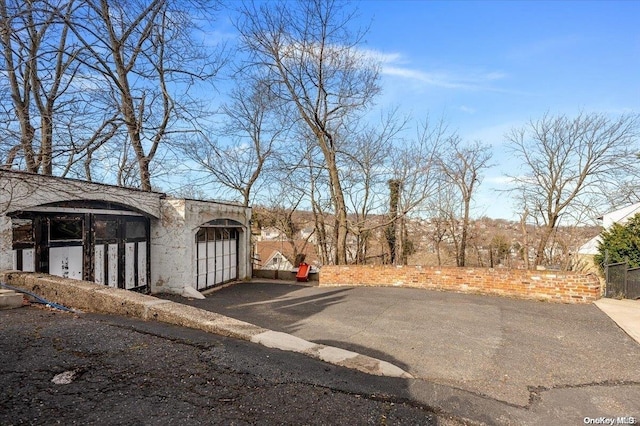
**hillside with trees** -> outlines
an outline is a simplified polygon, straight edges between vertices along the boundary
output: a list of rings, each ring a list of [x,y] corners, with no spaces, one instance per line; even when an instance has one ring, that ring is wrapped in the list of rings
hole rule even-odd
[[[405,233],[403,259],[394,259],[386,228],[387,215],[371,215],[367,227],[372,230],[364,244],[355,234],[347,242],[348,264],[399,264],[398,260],[407,265],[438,266],[456,266],[462,249],[460,244],[463,227],[461,222],[449,222],[444,219],[419,219],[407,218],[402,225]],[[465,247],[466,266],[501,268],[522,268],[533,263],[537,253],[531,245],[526,253],[524,240],[535,235],[536,227],[528,224],[524,233],[519,222],[484,217],[476,220],[470,220],[467,229],[467,243]],[[288,213],[262,207],[254,207],[253,232],[255,241],[281,242],[279,250],[289,255],[293,259],[300,254],[304,254],[318,266],[325,264],[320,255],[323,251],[332,251],[331,246],[322,248],[318,245],[329,241],[315,238],[315,222],[313,213],[309,211],[293,211]],[[574,268],[574,255],[580,246],[601,232],[601,226],[574,226],[570,227],[560,227],[553,237],[553,242],[542,267],[563,270]],[[328,219],[324,226],[333,226]],[[329,228],[324,234],[333,234]],[[348,220],[356,220],[355,215]]]
[[[227,199],[247,205],[263,205],[279,216],[271,221],[257,214],[256,223],[279,227],[288,240],[306,228],[322,265],[379,262],[399,265],[412,263],[492,266],[569,268],[573,252],[585,236],[593,236],[594,219],[607,209],[638,200],[638,169],[636,165],[640,119],[637,112],[608,113],[592,112],[546,114],[509,130],[502,141],[465,140],[445,118],[403,115],[394,105],[377,105],[381,101],[383,55],[365,46],[367,27],[356,26],[357,4],[333,0],[242,2],[155,0],[109,1],[85,0],[26,1],[0,1],[0,104],[0,167],[151,190],[170,185],[172,195]],[[515,203],[514,224],[478,217],[477,197],[498,150],[509,153],[509,174],[500,196]],[[234,32],[227,43],[215,35],[219,17],[233,23]]]

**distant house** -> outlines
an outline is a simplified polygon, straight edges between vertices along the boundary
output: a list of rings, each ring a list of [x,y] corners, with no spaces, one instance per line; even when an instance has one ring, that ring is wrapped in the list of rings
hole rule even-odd
[[[265,227],[260,229],[260,233],[258,239],[260,241],[282,241],[287,239],[283,232],[278,229],[274,227]]]
[[[597,235],[582,245],[577,251],[576,268],[584,271],[587,270],[597,270],[597,268],[593,261],[593,256],[598,255],[598,246],[601,240],[600,235]],[[608,229],[615,223],[623,224],[632,217],[638,213],[640,213],[640,203],[636,203],[607,213],[598,218],[601,221],[603,229]]]
[[[262,268],[272,270],[293,270],[295,260],[287,258],[287,256],[278,250],[273,250],[265,262],[262,262]]]
[[[310,241],[308,242],[314,244],[317,242],[315,236],[314,238],[315,229],[314,227],[308,226],[300,230],[299,235],[300,233],[300,238],[303,240]]]
[[[296,268],[296,261],[293,249],[290,242],[286,241],[257,241],[255,244],[254,268],[258,269],[279,270],[285,270],[290,271]],[[306,244],[301,239],[295,242],[298,253],[304,254],[305,262],[317,268],[321,266],[317,255],[315,252],[315,247],[311,244]]]
[[[0,169],[0,269],[39,272],[142,292],[167,292],[197,296],[197,292],[226,282],[251,277],[250,222],[252,209],[236,204],[173,198],[165,194],[61,178]]]

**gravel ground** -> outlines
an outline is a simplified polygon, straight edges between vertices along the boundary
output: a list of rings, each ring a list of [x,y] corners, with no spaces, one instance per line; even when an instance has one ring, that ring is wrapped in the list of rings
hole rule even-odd
[[[183,328],[110,316],[64,313],[36,307],[0,311],[0,425],[37,424],[107,424],[111,425],[196,424],[286,424],[415,425],[460,424],[444,414],[437,415],[427,408],[392,396],[401,394],[406,384],[403,380],[371,376],[320,362],[298,354],[272,350],[249,343]]]

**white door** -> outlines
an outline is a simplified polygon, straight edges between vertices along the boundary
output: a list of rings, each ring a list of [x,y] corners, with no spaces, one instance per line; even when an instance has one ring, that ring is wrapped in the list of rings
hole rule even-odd
[[[214,227],[202,227],[198,232],[196,236],[196,247],[197,257],[196,261],[197,273],[197,277],[196,282],[198,290],[212,287],[225,282],[237,279],[237,251],[238,231],[234,229],[230,229]]]
[[[50,260],[49,269],[49,274],[61,277],[82,280],[83,276],[83,271],[82,267],[83,261],[83,246],[66,246],[64,247],[51,247],[49,251]]]

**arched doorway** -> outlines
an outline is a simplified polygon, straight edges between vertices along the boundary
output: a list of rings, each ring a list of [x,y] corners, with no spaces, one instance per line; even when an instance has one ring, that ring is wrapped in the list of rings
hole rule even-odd
[[[217,219],[201,225],[196,234],[196,290],[202,290],[214,287],[218,285],[238,279],[239,246],[240,235],[243,230],[242,224],[231,219]]]

